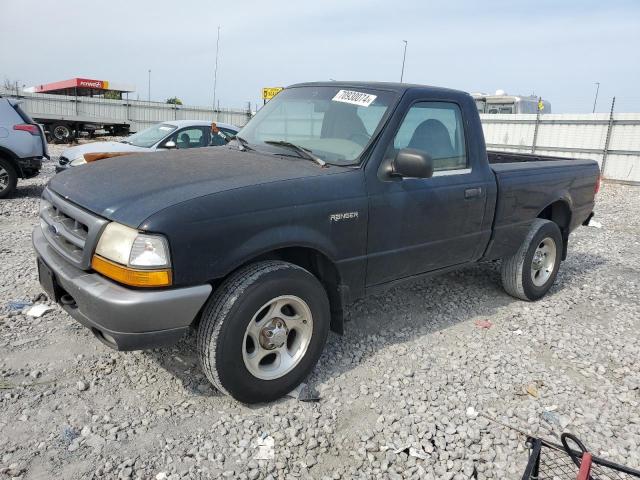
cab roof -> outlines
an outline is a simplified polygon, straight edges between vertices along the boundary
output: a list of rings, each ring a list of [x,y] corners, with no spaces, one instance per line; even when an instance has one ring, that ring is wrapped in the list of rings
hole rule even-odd
[[[460,90],[418,84],[414,84],[394,82],[353,81],[352,81],[327,81],[323,82],[308,82],[295,84],[286,88],[306,87],[311,86],[318,86],[356,88],[366,88],[389,91],[399,93],[403,93],[409,90],[419,89],[425,91],[426,93],[430,92],[444,94],[469,95],[468,93]]]

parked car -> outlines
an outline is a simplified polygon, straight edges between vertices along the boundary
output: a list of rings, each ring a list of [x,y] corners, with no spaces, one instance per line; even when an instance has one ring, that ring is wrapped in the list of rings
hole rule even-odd
[[[144,152],[173,149],[186,149],[210,146],[218,146],[226,144],[240,129],[236,126],[224,123],[214,123],[216,132],[212,131],[212,122],[195,120],[176,120],[157,124],[130,136],[119,142],[111,141],[95,142],[74,146],[63,151],[59,159],[59,163],[56,167],[56,173],[69,168],[87,163],[84,154],[91,153]]]
[[[460,91],[406,84],[326,82],[295,85],[284,90],[264,106],[227,147],[124,156],[54,177],[43,193],[40,221],[33,234],[41,283],[47,294],[109,347],[124,350],[152,348],[177,342],[189,328],[197,328],[197,348],[203,371],[217,389],[247,403],[273,400],[292,390],[308,375],[322,352],[329,329],[342,333],[345,309],[355,299],[372,292],[481,261],[502,260],[502,283],[508,295],[531,302],[547,294],[568,251],[570,232],[591,218],[600,173],[596,161],[486,152],[481,122],[472,96]]]
[[[40,171],[43,158],[49,158],[44,131],[41,126],[33,121],[20,107],[20,101],[0,97],[0,198],[5,198],[11,195],[15,190],[18,178],[26,179],[36,176]]]

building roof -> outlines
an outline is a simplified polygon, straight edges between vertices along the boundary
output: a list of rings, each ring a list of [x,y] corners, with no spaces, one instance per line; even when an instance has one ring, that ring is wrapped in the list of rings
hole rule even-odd
[[[100,80],[76,77],[71,79],[24,88],[25,92],[38,93],[63,93],[69,89],[101,91],[132,92],[136,90],[134,85],[111,82],[107,80]]]

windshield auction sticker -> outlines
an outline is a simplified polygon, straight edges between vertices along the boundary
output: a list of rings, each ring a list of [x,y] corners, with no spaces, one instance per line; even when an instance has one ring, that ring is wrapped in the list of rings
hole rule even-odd
[[[346,90],[341,90],[331,99],[334,101],[352,104],[360,106],[367,107],[371,105],[375,100],[377,96],[361,92]]]

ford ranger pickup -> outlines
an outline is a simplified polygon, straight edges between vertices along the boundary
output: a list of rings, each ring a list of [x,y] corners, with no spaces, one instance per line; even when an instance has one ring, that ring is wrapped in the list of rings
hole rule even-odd
[[[481,122],[472,96],[459,91],[409,84],[349,82],[302,83],[285,89],[263,107],[227,146],[130,155],[79,166],[54,177],[43,192],[39,224],[32,233],[41,285],[50,297],[105,344],[119,350],[152,349],[179,341],[190,328],[196,329],[198,353],[203,371],[218,390],[246,403],[270,401],[290,392],[309,374],[322,352],[329,330],[342,333],[347,305],[368,293],[478,262],[501,260],[502,283],[509,296],[532,302],[548,293],[568,252],[570,233],[591,218],[600,178],[597,162],[486,151]]]

